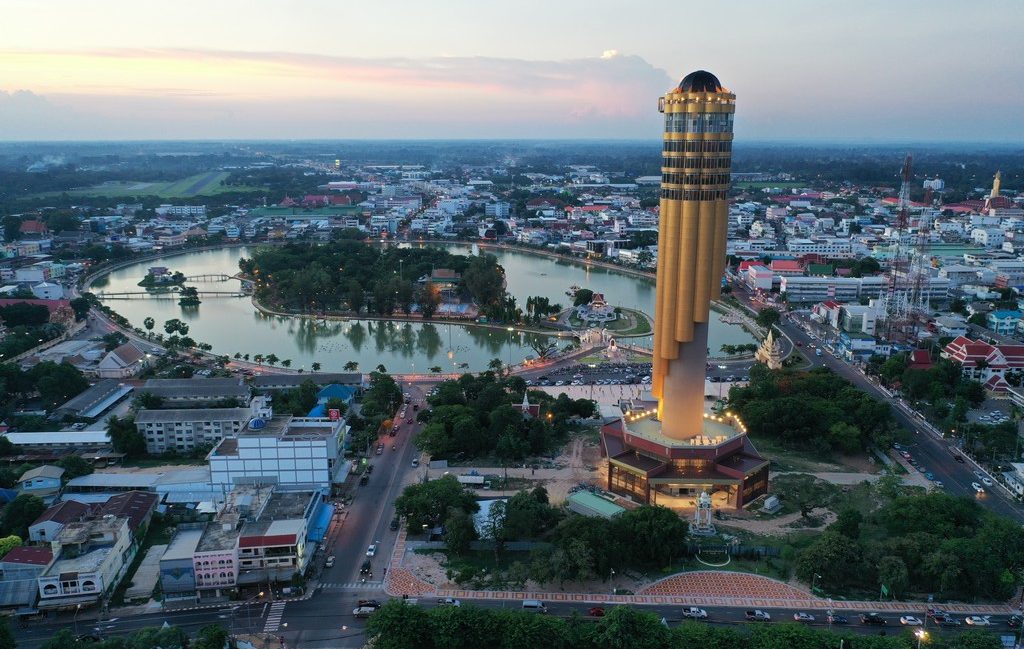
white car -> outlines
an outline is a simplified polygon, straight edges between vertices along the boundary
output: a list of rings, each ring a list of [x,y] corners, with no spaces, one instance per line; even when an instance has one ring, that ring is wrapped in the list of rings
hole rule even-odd
[[[365,554],[366,554],[367,557],[371,557],[375,556],[377,549],[377,545],[375,544],[371,544],[368,548]]]
[[[900,616],[900,624],[907,626],[922,626],[923,622],[921,619],[914,616],[906,616]]]
[[[985,490],[979,483],[975,482],[971,484],[972,488],[976,491],[976,493],[980,495],[985,493]]]
[[[461,605],[460,600],[451,598],[438,599],[438,604],[442,606],[449,606],[460,607]]]
[[[990,622],[989,616],[969,616],[965,618],[965,623],[970,626],[987,626],[991,625],[991,620]]]
[[[794,621],[804,623],[811,623],[815,621],[815,617],[809,613],[803,612],[798,612],[793,614]]]
[[[987,487],[991,487],[993,486],[993,482],[990,478],[984,477],[981,481],[983,485]]]

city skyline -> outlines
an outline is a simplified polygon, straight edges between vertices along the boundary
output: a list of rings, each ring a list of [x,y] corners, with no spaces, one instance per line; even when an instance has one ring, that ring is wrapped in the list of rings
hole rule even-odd
[[[3,8],[4,44],[0,61],[0,140],[410,138],[437,139],[510,138],[655,139],[659,129],[649,101],[675,86],[688,70],[712,68],[747,98],[749,108],[736,124],[737,136],[746,141],[1023,141],[1024,126],[1018,118],[1024,103],[1024,46],[1013,34],[1011,15],[1022,13],[1019,4],[998,0],[969,5],[951,2],[858,3],[856,10],[798,0],[766,7],[667,6],[651,1],[632,4],[565,2],[553,7],[531,2],[501,9],[457,1],[426,7],[384,2],[368,6],[309,1],[284,7],[269,2],[200,4],[192,1],[158,13],[118,0],[87,7],[60,1],[42,7],[16,0]],[[962,97],[969,97],[981,119],[965,120]],[[117,33],[107,33],[111,16],[117,16]]]

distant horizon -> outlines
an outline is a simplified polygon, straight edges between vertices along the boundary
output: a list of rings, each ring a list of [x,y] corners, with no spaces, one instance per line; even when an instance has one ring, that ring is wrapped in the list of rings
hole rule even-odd
[[[0,146],[27,144],[158,144],[164,143],[233,144],[259,142],[275,143],[302,142],[330,143],[335,142],[385,142],[389,143],[412,142],[505,142],[626,143],[661,144],[663,139],[659,136],[645,137],[283,137],[279,138],[261,137],[208,137],[97,139],[90,138],[40,139],[0,139]],[[1004,148],[1024,147],[1024,140],[914,139],[874,139],[858,137],[846,139],[815,138],[811,139],[777,138],[735,139],[732,146],[769,145],[791,144],[797,145],[865,147],[870,146],[984,146]]]

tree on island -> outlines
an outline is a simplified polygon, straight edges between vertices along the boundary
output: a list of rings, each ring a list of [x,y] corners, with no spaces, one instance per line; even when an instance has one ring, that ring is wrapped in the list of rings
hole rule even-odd
[[[347,372],[353,372],[358,371],[359,367],[359,363],[356,361],[348,361],[343,365],[343,370]]]
[[[441,303],[441,293],[437,286],[431,282],[426,282],[417,289],[416,294],[416,300],[423,318],[428,319],[433,317]]]
[[[313,373],[320,371],[322,365],[318,362],[313,362],[311,365],[311,369]]]
[[[583,288],[576,291],[573,298],[573,306],[582,306],[590,303],[595,293],[590,289]]]

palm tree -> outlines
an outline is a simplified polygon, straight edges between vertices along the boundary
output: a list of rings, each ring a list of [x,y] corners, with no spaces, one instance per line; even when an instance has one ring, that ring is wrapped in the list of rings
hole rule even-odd
[[[347,361],[343,367],[345,371],[353,372],[358,370],[359,366],[359,363],[355,361]]]
[[[318,362],[314,362],[311,364],[311,368],[313,372],[318,372],[321,368],[321,364]]]
[[[292,363],[291,359],[285,359],[281,361],[281,365],[286,368],[290,368],[290,367]]]
[[[262,354],[255,354],[253,357],[254,362],[258,364],[262,364],[264,358]]]
[[[146,317],[143,321],[144,328],[148,331],[152,331],[156,323],[154,318],[150,317]]]
[[[376,371],[382,374],[386,374],[388,372],[387,371],[386,367],[382,364],[378,364],[376,367]]]
[[[242,358],[242,354],[240,352],[236,352],[234,355],[234,359],[240,359]]]
[[[250,359],[250,354],[246,353],[242,355],[243,361],[244,359],[247,363]]]
[[[439,366],[433,366],[428,369],[433,373],[441,373],[443,369]]]
[[[265,357],[267,363],[272,366],[278,362],[279,358],[273,353],[271,353]]]

